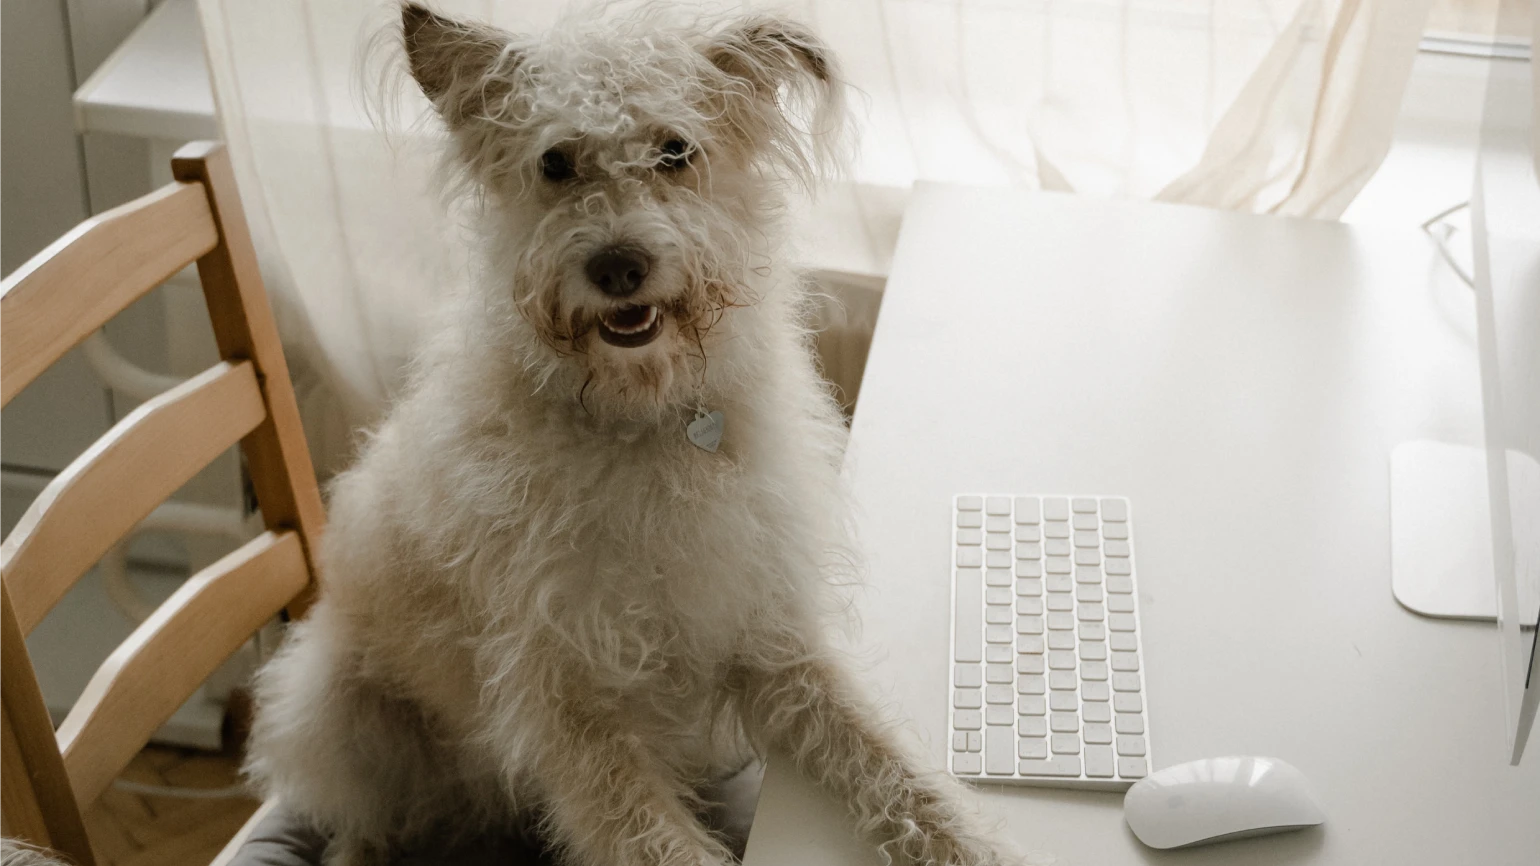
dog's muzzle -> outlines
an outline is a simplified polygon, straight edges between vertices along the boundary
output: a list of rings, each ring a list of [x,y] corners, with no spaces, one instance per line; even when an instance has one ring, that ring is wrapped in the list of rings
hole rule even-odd
[[[663,317],[659,308],[651,305],[626,305],[607,312],[599,319],[598,330],[600,337],[606,342],[617,347],[630,348],[643,346],[651,342],[662,332]]]

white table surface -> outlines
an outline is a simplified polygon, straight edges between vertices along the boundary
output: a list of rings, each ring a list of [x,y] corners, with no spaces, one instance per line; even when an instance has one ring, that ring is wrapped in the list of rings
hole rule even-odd
[[[878,698],[917,730],[940,768],[946,744],[950,497],[958,492],[1126,494],[1132,499],[1152,746],[1156,767],[1227,753],[1272,755],[1292,762],[1312,780],[1329,818],[1321,829],[1166,853],[1143,848],[1123,823],[1120,794],[981,786],[981,805],[1034,864],[1524,864],[1540,863],[1540,753],[1508,767],[1496,635],[1491,625],[1424,619],[1397,606],[1389,581],[1388,453],[1403,438],[1480,443],[1479,394],[1470,297],[1441,267],[1423,234],[1039,193],[921,185],[909,206],[862,388],[847,460],[870,575],[855,601],[863,625],[855,642]],[[772,759],[747,855],[746,866],[879,863],[871,845],[854,840],[842,806]]]
[[[195,0],[167,0],[156,7],[102,65],[78,88],[74,96],[77,130],[114,133],[140,138],[184,141],[219,137],[219,130],[214,118],[214,100],[207,69]]]

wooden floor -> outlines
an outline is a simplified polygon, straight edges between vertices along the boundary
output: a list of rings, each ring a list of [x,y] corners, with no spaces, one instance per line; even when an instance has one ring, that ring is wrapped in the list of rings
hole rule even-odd
[[[254,799],[191,799],[131,793],[114,788],[108,790],[83,817],[101,866],[206,866],[259,805]],[[238,784],[238,757],[150,745],[137,756],[120,778],[140,783],[181,788],[214,789]]]

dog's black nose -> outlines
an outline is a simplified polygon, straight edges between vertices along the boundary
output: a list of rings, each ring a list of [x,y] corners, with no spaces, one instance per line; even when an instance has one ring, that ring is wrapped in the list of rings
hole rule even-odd
[[[585,271],[592,283],[607,295],[622,297],[629,296],[638,290],[649,272],[649,263],[645,254],[640,250],[630,247],[611,246],[598,251],[587,262]]]

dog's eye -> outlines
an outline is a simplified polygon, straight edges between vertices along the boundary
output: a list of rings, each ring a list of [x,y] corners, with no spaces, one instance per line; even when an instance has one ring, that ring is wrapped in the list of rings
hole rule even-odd
[[[544,177],[551,181],[563,181],[573,178],[576,173],[571,160],[566,154],[556,150],[548,150],[541,156],[541,170]]]
[[[684,140],[676,138],[671,138],[663,143],[660,148],[659,167],[665,170],[677,170],[687,166],[696,149]]]

